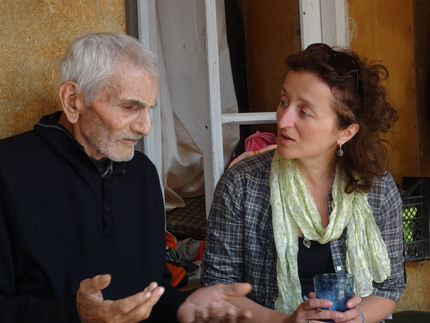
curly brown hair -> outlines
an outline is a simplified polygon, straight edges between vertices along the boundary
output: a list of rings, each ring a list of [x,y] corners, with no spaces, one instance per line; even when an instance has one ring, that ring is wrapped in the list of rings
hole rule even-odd
[[[388,163],[388,151],[385,144],[386,140],[381,138],[380,134],[388,131],[398,119],[398,113],[386,99],[386,92],[380,81],[388,77],[388,71],[386,67],[376,62],[367,63],[366,60],[361,60],[354,52],[345,50],[331,48],[324,44],[313,44],[303,51],[289,55],[286,61],[289,70],[311,72],[328,85],[336,100],[333,107],[338,117],[338,129],[344,129],[356,122],[359,126],[359,130],[355,136],[342,147],[345,154],[341,157],[337,157],[337,163],[347,183],[345,193],[359,192],[368,192],[372,186],[374,178],[385,176]],[[339,63],[347,66],[337,66],[332,62],[334,56],[342,56],[344,62]],[[349,66],[350,70],[344,70]]]

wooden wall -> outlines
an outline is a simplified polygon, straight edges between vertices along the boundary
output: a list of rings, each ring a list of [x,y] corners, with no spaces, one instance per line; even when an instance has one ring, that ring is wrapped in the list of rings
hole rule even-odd
[[[387,93],[391,102],[398,111],[400,118],[394,130],[386,137],[394,144],[390,163],[390,170],[398,184],[402,184],[402,177],[413,177],[430,176],[430,122],[428,112],[428,98],[426,94],[427,78],[429,74],[430,58],[430,31],[429,27],[430,7],[430,0],[348,0],[349,10],[351,38],[351,48],[361,54],[371,59],[378,59],[389,69],[390,76],[386,83]],[[410,262],[406,264],[408,278],[406,289],[395,311],[408,310],[430,311],[430,261],[424,262]]]
[[[425,82],[429,69],[430,46],[427,20],[429,13],[429,2],[422,0],[418,1],[392,0],[348,0],[351,36],[351,48],[371,60],[379,60],[388,68],[390,76],[386,83],[387,93],[390,100],[399,113],[400,120],[387,138],[393,144],[393,148],[390,165],[390,170],[397,182],[401,185],[402,177],[430,176],[429,149],[430,136],[428,130],[430,125],[424,97]]]
[[[18,1],[0,1],[0,24],[2,28],[0,38],[0,139],[32,128],[34,124],[45,114],[53,112],[59,108],[57,97],[58,78],[57,73],[58,60],[62,57],[65,49],[72,39],[84,32],[92,31],[97,32],[106,31],[125,32],[125,9],[123,0],[100,0],[96,1],[88,0],[72,1],[50,0],[22,0]]]
[[[426,0],[413,0],[414,8],[414,33],[415,73],[416,94],[418,121],[418,133],[420,170],[420,176],[430,177],[430,21],[430,1]]]
[[[246,56],[248,67],[248,82],[250,109],[251,112],[258,112],[275,111],[278,105],[280,97],[280,91],[285,78],[286,72],[285,59],[289,53],[300,50],[300,29],[299,6],[298,1],[272,0],[263,1],[259,0],[244,0],[243,3],[245,30],[245,36]],[[270,131],[276,133],[276,125],[260,125],[255,127],[254,132],[258,129],[262,131]]]

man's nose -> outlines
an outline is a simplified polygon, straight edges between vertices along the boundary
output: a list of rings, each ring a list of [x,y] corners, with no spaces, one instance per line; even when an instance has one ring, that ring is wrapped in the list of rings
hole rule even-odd
[[[143,136],[148,136],[151,130],[151,119],[150,110],[147,108],[142,108],[139,112],[139,113],[136,119],[131,125],[131,130]]]

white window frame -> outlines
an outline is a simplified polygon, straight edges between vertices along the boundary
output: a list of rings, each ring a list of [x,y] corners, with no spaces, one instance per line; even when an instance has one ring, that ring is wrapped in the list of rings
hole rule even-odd
[[[275,113],[260,113],[222,114],[221,103],[218,44],[216,12],[216,0],[205,0],[206,38],[208,81],[208,91],[209,95],[208,110],[203,113],[206,117],[205,128],[205,139],[206,143],[204,154],[206,215],[208,215],[215,187],[224,170],[222,131],[222,125],[227,123],[234,124],[252,124],[276,122]],[[301,35],[301,45],[303,49],[312,43],[323,42],[331,46],[349,47],[348,31],[347,0],[299,0]],[[157,55],[156,5],[154,0],[137,0],[138,10],[139,40]],[[156,166],[160,177],[161,186],[164,183],[161,179],[163,172],[162,150],[161,117],[160,109],[151,109],[152,128],[150,135],[145,137],[143,150]]]

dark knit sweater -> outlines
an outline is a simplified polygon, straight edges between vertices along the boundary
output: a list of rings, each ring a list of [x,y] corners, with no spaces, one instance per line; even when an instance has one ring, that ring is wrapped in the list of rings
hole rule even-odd
[[[159,181],[155,167],[144,154],[137,152],[131,161],[118,163],[114,162],[112,170],[103,176],[78,143],[73,138],[58,122],[61,112],[43,117],[31,131],[0,141],[0,322],[78,322],[75,297],[80,282],[95,275],[108,273],[112,275],[111,285],[103,291],[104,298],[113,300],[129,296],[143,290],[153,280],[168,287],[148,321],[167,322],[175,320],[177,307],[183,302],[186,295],[168,286],[168,271],[165,265],[164,208]]]

